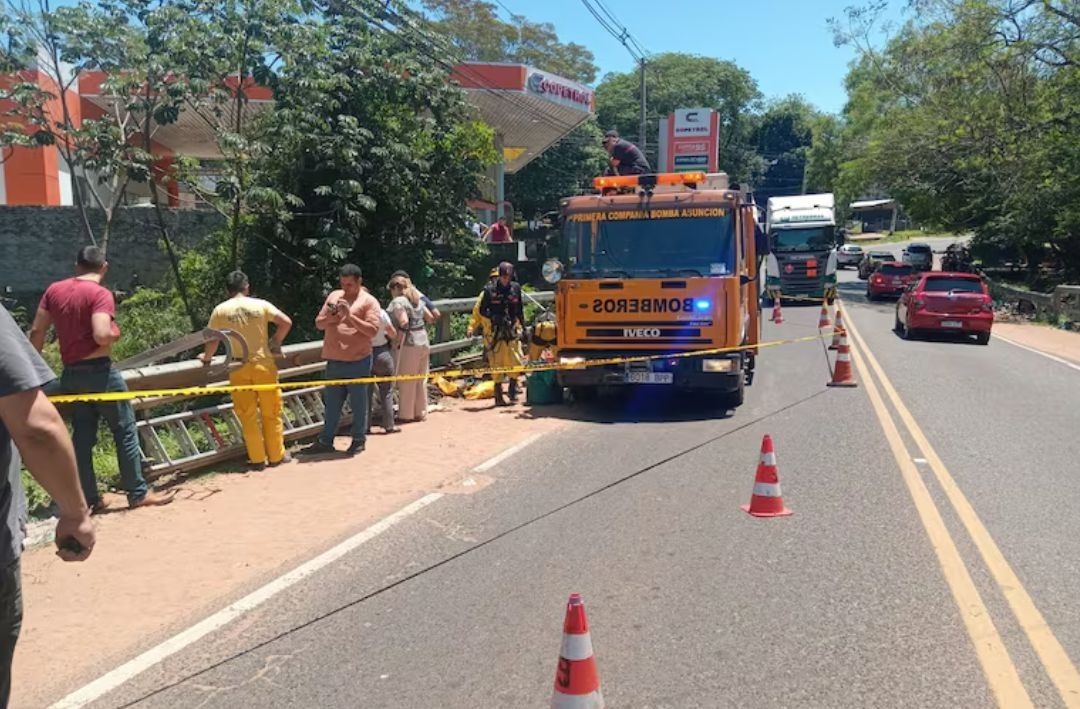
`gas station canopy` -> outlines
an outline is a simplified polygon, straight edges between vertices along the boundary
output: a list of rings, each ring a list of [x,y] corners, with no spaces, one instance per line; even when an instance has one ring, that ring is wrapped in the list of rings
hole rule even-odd
[[[496,131],[498,146],[502,149],[505,173],[515,173],[588,119],[594,112],[594,93],[592,89],[576,82],[522,64],[490,63],[464,63],[456,66],[451,78],[467,92],[470,104],[477,108],[481,118]]]

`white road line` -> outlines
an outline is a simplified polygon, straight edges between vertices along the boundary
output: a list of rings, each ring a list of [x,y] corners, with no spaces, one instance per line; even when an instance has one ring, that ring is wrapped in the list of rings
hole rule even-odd
[[[483,473],[491,469],[516,454],[542,437],[545,433],[539,433],[533,435],[519,443],[505,450],[486,461],[473,468],[472,472],[479,473]]]
[[[85,706],[125,683],[137,675],[257,607],[276,595],[315,573],[384,532],[403,520],[443,497],[443,493],[430,493],[376,523],[316,557],[304,563],[225,608],[111,671],[53,704],[51,709],[71,709]]]
[[[1064,365],[1080,372],[1080,365],[1060,357],[1042,351],[1022,344],[1013,340],[994,333],[993,337],[1014,346],[1039,355]]]

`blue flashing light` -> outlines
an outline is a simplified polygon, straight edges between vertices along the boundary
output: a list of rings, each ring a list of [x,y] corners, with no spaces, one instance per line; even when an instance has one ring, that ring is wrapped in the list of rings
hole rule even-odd
[[[706,299],[697,299],[694,303],[695,309],[699,311],[705,311],[710,309],[712,304],[710,300]]]

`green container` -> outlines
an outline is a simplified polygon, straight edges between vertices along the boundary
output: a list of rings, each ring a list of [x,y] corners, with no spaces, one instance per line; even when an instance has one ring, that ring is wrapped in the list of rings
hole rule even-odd
[[[531,405],[547,405],[558,404],[562,402],[562,390],[557,381],[555,370],[548,370],[530,373],[527,378],[526,393],[526,404]]]

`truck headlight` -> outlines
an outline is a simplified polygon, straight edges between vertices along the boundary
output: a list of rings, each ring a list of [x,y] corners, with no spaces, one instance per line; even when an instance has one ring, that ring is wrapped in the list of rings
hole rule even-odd
[[[559,363],[560,365],[572,367],[583,366],[586,361],[584,357],[573,356],[569,357],[559,357]]]
[[[736,360],[730,359],[704,359],[702,362],[702,368],[703,372],[716,373],[731,373],[735,368]]]

